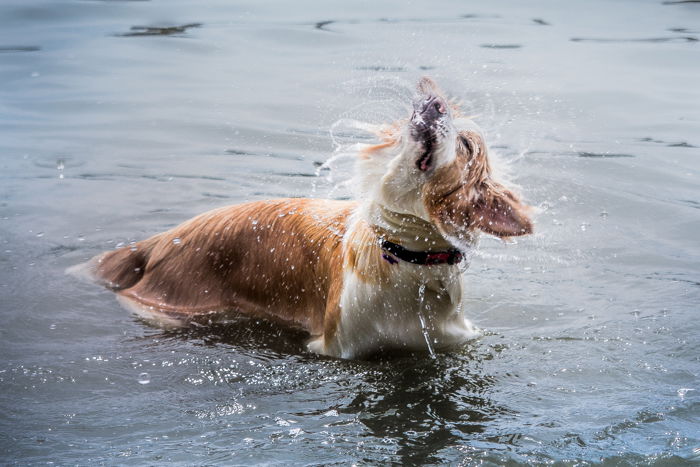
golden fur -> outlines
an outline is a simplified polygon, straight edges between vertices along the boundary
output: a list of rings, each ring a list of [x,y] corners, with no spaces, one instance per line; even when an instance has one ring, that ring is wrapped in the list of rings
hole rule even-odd
[[[339,201],[298,199],[255,202],[223,208],[201,215],[171,230],[130,246],[102,255],[96,260],[94,273],[119,294],[143,305],[187,320],[196,319],[198,315],[230,310],[240,310],[252,315],[279,321],[307,330],[313,334],[322,332],[325,312],[331,283],[339,272],[330,263],[340,262],[342,238],[345,232],[345,219],[356,203]]]
[[[455,265],[428,266],[387,259],[380,245],[385,239],[416,251],[440,251],[454,247],[469,248],[478,230],[502,237],[527,234],[533,230],[526,209],[516,195],[492,178],[485,144],[478,130],[454,126],[464,119],[448,104],[437,87],[430,79],[422,79],[417,87],[424,105],[409,119],[382,128],[378,133],[383,142],[360,151],[358,162],[360,186],[365,187],[364,199],[359,202],[305,199],[285,199],[253,202],[214,210],[196,217],[171,230],[129,246],[97,256],[88,264],[91,274],[118,294],[130,307],[184,324],[236,312],[267,319],[305,330],[311,335],[310,350],[340,357],[358,357],[386,347],[415,348],[425,344],[421,307],[426,303],[434,341],[453,346],[475,335],[461,311],[461,277]],[[436,124],[430,145],[416,131],[426,118]]]

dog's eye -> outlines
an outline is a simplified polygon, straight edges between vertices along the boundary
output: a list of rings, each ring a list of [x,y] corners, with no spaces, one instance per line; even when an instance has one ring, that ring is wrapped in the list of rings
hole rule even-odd
[[[470,156],[473,155],[474,151],[471,141],[466,137],[460,135],[459,138],[464,147],[466,148]]]

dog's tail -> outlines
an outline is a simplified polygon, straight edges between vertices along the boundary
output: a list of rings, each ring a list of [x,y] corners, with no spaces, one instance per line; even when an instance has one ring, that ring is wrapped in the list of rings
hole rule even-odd
[[[143,276],[155,242],[148,240],[98,255],[86,262],[69,268],[66,272],[75,276],[97,282],[115,291],[127,289],[138,283]]]

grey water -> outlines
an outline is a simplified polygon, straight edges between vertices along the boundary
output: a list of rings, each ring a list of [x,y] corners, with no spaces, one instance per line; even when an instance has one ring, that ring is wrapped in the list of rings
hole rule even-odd
[[[0,464],[158,464],[215,465],[438,464],[691,465],[700,463],[700,3],[662,0],[516,1],[233,2],[221,0],[181,1],[2,0],[0,12]],[[323,163],[366,136],[343,121],[381,122],[407,116],[411,87],[422,74],[434,77],[485,130],[495,159],[535,208],[536,234],[508,244],[485,236],[465,273],[464,311],[486,334],[455,352],[386,356],[367,361],[343,361],[307,354],[301,336],[255,320],[173,332],[151,327],[120,307],[112,293],[64,274],[65,269],[100,252],[143,239],[212,208],[249,200],[293,196],[348,197],[347,161],[329,169]]]

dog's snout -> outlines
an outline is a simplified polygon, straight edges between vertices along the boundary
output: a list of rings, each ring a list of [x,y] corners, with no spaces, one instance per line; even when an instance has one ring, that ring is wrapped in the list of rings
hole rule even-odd
[[[438,96],[430,96],[418,102],[416,108],[416,112],[422,116],[424,120],[428,120],[429,121],[438,118],[447,113],[447,105],[444,99]]]
[[[437,97],[432,101],[432,105],[436,111],[440,114],[445,114],[447,109],[446,108],[446,104],[442,98]]]

